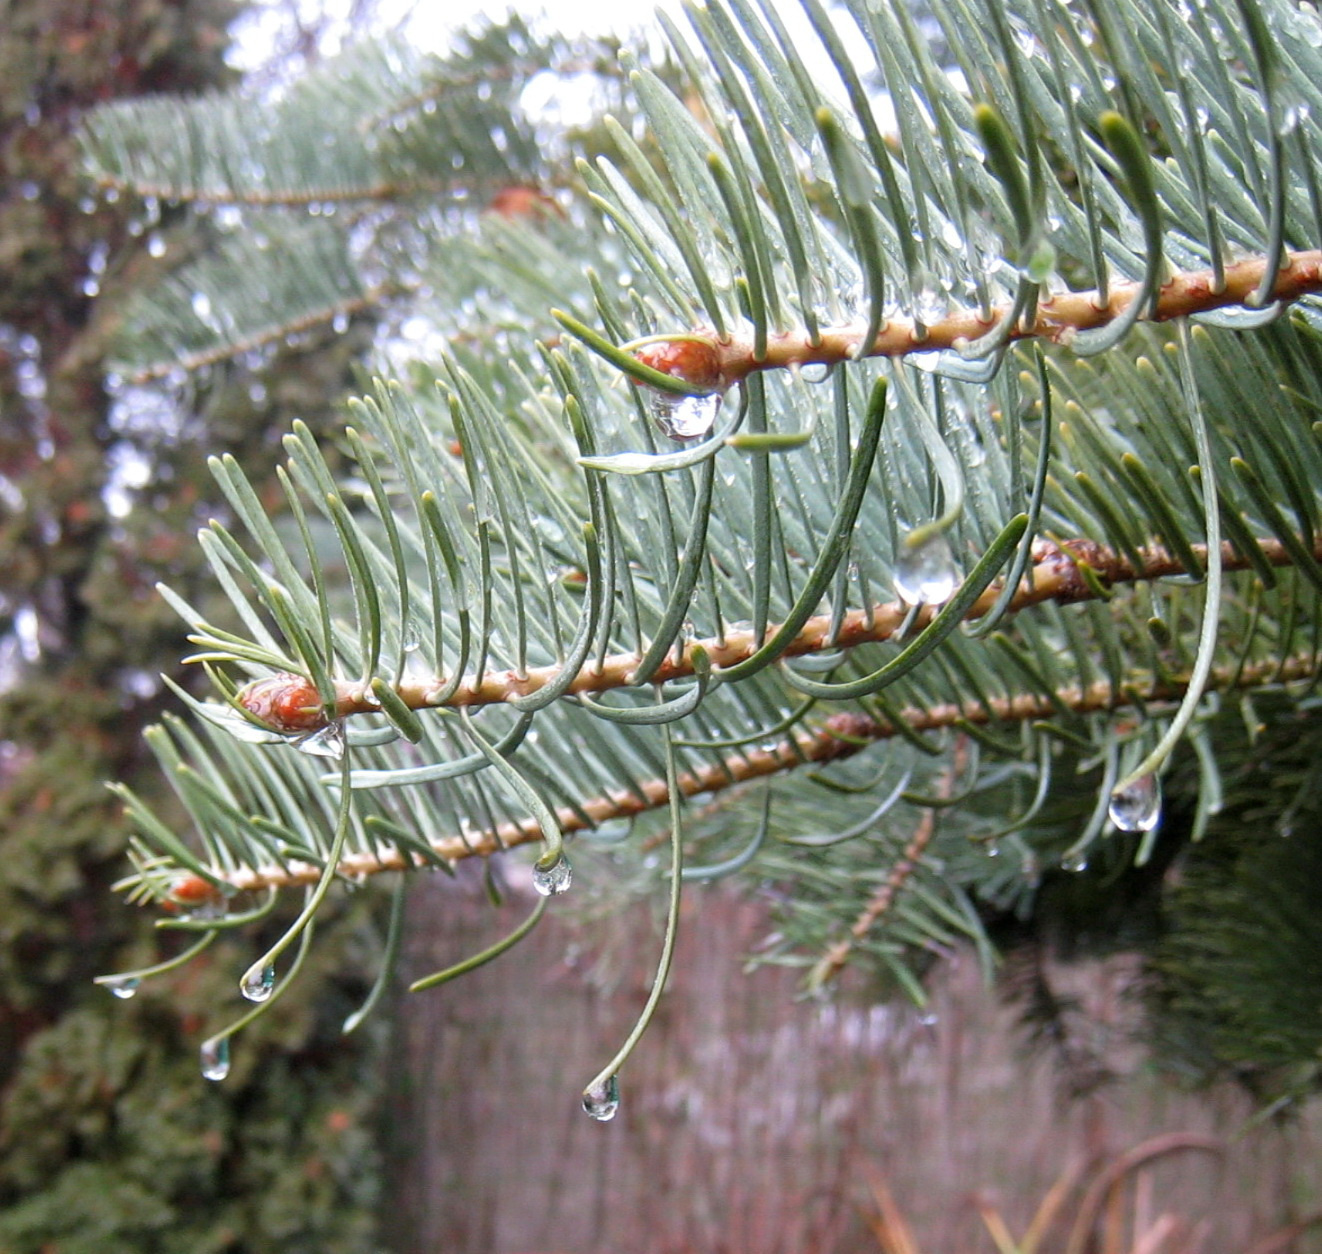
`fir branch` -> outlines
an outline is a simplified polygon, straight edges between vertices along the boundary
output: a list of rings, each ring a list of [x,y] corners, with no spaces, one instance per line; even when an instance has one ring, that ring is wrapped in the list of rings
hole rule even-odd
[[[710,340],[719,355],[719,373],[723,385],[729,387],[756,371],[815,365],[838,365],[869,356],[895,356],[948,349],[958,352],[970,348],[1013,310],[1011,304],[1000,304],[986,312],[967,308],[929,322],[901,316],[888,318],[869,347],[865,342],[865,321],[819,329],[816,338],[805,329],[767,335],[765,353],[759,358],[752,333]],[[1148,320],[1157,322],[1234,307],[1254,307],[1258,290],[1263,286],[1269,262],[1258,256],[1225,267],[1220,287],[1212,270],[1185,271],[1172,274],[1159,289]],[[1067,346],[1078,333],[1116,323],[1142,295],[1143,284],[1138,281],[1117,281],[1110,284],[1105,299],[1095,291],[1054,293],[1038,301],[1034,321],[1019,323],[1008,331],[1009,340],[1039,338]],[[1322,249],[1285,253],[1274,283],[1267,283],[1271,301],[1291,302],[1322,291]]]
[[[1179,701],[1187,688],[1188,676],[1162,675],[1118,690],[1108,681],[1048,694],[1024,693],[970,705],[948,703],[899,711],[895,722],[854,712],[835,713],[815,728],[799,730],[773,746],[747,750],[677,778],[684,798],[719,792],[743,783],[778,775],[803,765],[820,765],[854,756],[876,742],[898,736],[901,724],[908,735],[932,732],[967,724],[1020,723],[1055,717],[1063,710],[1079,716],[1135,708],[1147,711]],[[554,812],[555,821],[565,835],[666,806],[670,798],[665,779],[641,781],[637,791],[613,791]],[[536,817],[500,824],[489,831],[440,837],[428,843],[437,856],[451,863],[475,856],[485,857],[544,838],[542,828]],[[1285,659],[1213,669],[1205,691],[1229,691],[1288,684],[1317,676],[1320,657],[1310,652]],[[290,860],[287,868],[273,865],[218,872],[216,878],[244,891],[317,883],[324,868]],[[354,881],[381,872],[413,869],[420,865],[407,851],[385,850],[354,854],[340,860],[338,873]]]
[[[261,350],[268,345],[281,342],[315,328],[332,325],[337,319],[346,318],[375,309],[384,298],[398,292],[398,284],[373,286],[362,293],[244,337],[219,343],[209,348],[155,363],[126,373],[125,378],[129,384],[139,385],[174,376],[180,371],[190,373]]]
[[[98,191],[129,194],[142,199],[154,199],[167,203],[244,206],[254,208],[306,208],[313,205],[391,203],[416,198],[452,195],[456,186],[453,179],[420,178],[403,180],[389,179],[345,187],[323,186],[279,189],[239,188],[219,184],[209,187],[145,182],[130,176],[101,172],[91,180]]]
[[[1010,613],[1049,601],[1062,605],[1098,599],[1113,585],[1189,574],[1186,565],[1160,545],[1138,549],[1139,562],[1099,543],[1081,538],[1058,542],[1036,541],[1034,563],[1005,610]],[[447,686],[441,678],[410,679],[397,685],[394,692],[409,709],[480,706],[528,697],[561,677],[559,665],[529,668],[522,678],[510,670],[485,674],[478,683],[463,682],[442,700],[436,696]],[[780,655],[786,658],[890,640],[913,613],[912,607],[898,600],[848,612],[838,620],[829,613],[810,618]],[[738,664],[754,654],[761,643],[750,630],[727,629],[722,638],[691,642],[672,653],[648,678],[653,684],[694,676],[696,658],[709,660],[714,672]],[[632,685],[642,657],[638,653],[614,654],[580,672],[565,691],[570,695],[602,692]],[[336,715],[379,714],[379,703],[373,692],[358,681],[339,680],[336,685]],[[1272,567],[1291,566],[1295,561],[1281,540],[1258,539],[1261,560]],[[1222,546],[1223,569],[1228,572],[1252,569],[1254,562],[1227,541]],[[965,617],[975,621],[990,610],[1003,590],[995,583],[981,595]],[[924,606],[910,622],[911,634],[922,630],[940,610],[940,606]],[[1204,545],[1191,545],[1191,552],[1202,564],[1207,551]],[[1314,555],[1322,559],[1321,535],[1314,543]]]

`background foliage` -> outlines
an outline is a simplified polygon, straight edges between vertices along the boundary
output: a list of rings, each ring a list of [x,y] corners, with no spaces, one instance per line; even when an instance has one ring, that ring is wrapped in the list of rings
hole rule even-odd
[[[110,904],[109,885],[121,871],[126,828],[104,781],[119,776],[156,797],[160,778],[143,759],[140,730],[163,710],[158,671],[177,676],[182,633],[151,587],[158,577],[192,588],[199,568],[188,533],[216,504],[204,457],[222,448],[255,462],[294,412],[314,414],[349,381],[348,364],[362,346],[348,335],[280,353],[257,370],[235,366],[145,407],[106,393],[106,340],[139,286],[167,272],[179,249],[159,249],[178,224],[178,209],[94,197],[78,168],[72,128],[83,111],[108,98],[218,89],[234,80],[222,59],[236,7],[227,3],[83,5],[15,2],[0,14],[0,256],[0,846],[0,1248],[8,1252],[373,1248],[378,1185],[372,1129],[379,1092],[360,1080],[383,1043],[379,1034],[330,1051],[325,1045],[337,987],[354,990],[363,955],[352,923],[326,954],[328,984],[316,1004],[294,1000],[252,1040],[252,1050],[226,1090],[203,1088],[196,1072],[196,1038],[228,977],[204,961],[164,999],[149,989],[135,1002],[114,1001],[91,977],[159,952],[150,921]]]

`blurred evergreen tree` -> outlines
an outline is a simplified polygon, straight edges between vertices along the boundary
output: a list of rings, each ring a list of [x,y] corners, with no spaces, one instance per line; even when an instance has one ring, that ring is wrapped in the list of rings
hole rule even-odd
[[[236,80],[224,63],[235,0],[119,0],[112,4],[11,0],[0,7],[0,792],[0,1249],[9,1254],[286,1249],[373,1250],[377,1177],[370,1133],[378,1092],[368,1081],[381,1034],[325,1051],[328,1007],[290,1006],[228,1089],[199,1091],[194,1036],[229,978],[200,966],[168,1004],[149,993],[135,1002],[116,1001],[91,978],[157,949],[150,922],[107,905],[128,832],[106,780],[129,779],[151,796],[161,791],[144,758],[141,731],[162,710],[160,671],[177,675],[182,632],[153,589],[158,578],[194,588],[199,566],[191,533],[218,507],[205,457],[226,450],[259,464],[295,413],[320,417],[347,385],[362,339],[317,337],[254,367],[234,366],[154,395],[107,388],[106,344],[133,291],[178,262],[179,209],[95,194],[79,168],[74,129],[84,111],[107,100],[217,90]],[[341,950],[349,989],[358,962]]]

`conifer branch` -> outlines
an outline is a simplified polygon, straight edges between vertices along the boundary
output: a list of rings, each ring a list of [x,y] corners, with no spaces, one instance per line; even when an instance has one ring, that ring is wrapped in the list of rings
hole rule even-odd
[[[721,384],[728,387],[756,371],[817,364],[838,365],[868,356],[894,356],[945,349],[958,351],[975,343],[1012,311],[1009,303],[993,307],[987,315],[976,309],[960,310],[928,323],[901,316],[887,318],[870,347],[864,345],[865,321],[821,329],[816,343],[805,330],[768,334],[765,355],[757,358],[752,334],[734,335],[723,341],[713,336],[711,342],[718,353]],[[1159,290],[1149,321],[1160,321],[1237,306],[1250,307],[1264,280],[1268,261],[1257,256],[1226,267],[1220,287],[1212,270],[1178,272],[1169,277]],[[1067,346],[1077,333],[1114,323],[1141,297],[1143,285],[1138,281],[1111,282],[1105,301],[1095,291],[1054,293],[1038,301],[1034,321],[1011,328],[1008,339],[1041,338]],[[1287,303],[1322,290],[1322,249],[1285,253],[1270,298]]]
[[[1050,694],[1024,693],[967,705],[948,703],[901,711],[898,719],[911,734],[938,731],[964,724],[1017,723],[1057,717],[1063,708],[1078,716],[1135,707],[1148,709],[1178,702],[1186,689],[1188,676],[1157,677],[1119,688],[1106,681]],[[772,746],[749,749],[679,777],[679,787],[685,798],[713,793],[810,764],[819,765],[852,757],[876,742],[899,735],[897,724],[857,712],[842,712],[831,716],[816,728],[799,730]],[[577,808],[561,807],[554,812],[556,821],[565,835],[663,807],[670,800],[665,779],[657,778],[639,783],[642,798],[634,792],[613,791],[582,802]],[[1292,683],[1317,676],[1320,657],[1310,652],[1284,659],[1214,669],[1205,690],[1226,691]],[[429,843],[436,855],[452,863],[474,856],[487,857],[509,848],[542,840],[544,833],[536,818],[501,823],[491,831],[441,837]],[[217,873],[219,878],[241,890],[251,891],[316,883],[323,868],[291,860],[287,869],[273,865]],[[409,870],[425,865],[403,850],[351,854],[339,862],[339,873],[355,881],[379,872]]]
[[[395,202],[416,197],[446,195],[454,190],[454,181],[437,179],[384,180],[369,184],[347,187],[288,188],[276,190],[222,186],[205,187],[150,183],[126,176],[100,172],[92,179],[97,190],[130,194],[138,198],[190,204],[243,206],[255,208],[306,208],[313,205]]]
[[[1039,539],[1035,545],[1035,561],[1006,610],[1010,613],[1049,601],[1062,605],[1094,600],[1107,586],[1188,574],[1186,565],[1160,545],[1139,549],[1140,565],[1106,545],[1080,538],[1056,543]],[[399,683],[394,692],[411,710],[495,704],[534,694],[562,674],[559,665],[530,668],[522,678],[511,671],[486,673],[479,684],[462,683],[444,701],[436,698],[445,680],[428,677]],[[846,613],[834,631],[835,618],[828,614],[811,617],[782,653],[787,658],[892,639],[911,612],[911,607],[897,600]],[[692,642],[670,653],[649,679],[656,684],[694,676],[695,657],[705,654],[714,671],[736,665],[754,654],[761,643],[749,630],[728,630],[722,638]],[[630,686],[641,661],[640,654],[613,654],[598,665],[586,667],[568,686],[567,695],[594,693]],[[378,714],[381,706],[371,690],[354,680],[336,683],[336,715]],[[1294,564],[1294,559],[1282,541],[1262,538],[1256,542],[1267,565],[1282,567]],[[1249,570],[1252,561],[1228,542],[1221,545],[1224,571]],[[989,611],[1001,593],[1000,585],[992,584],[974,604],[966,617],[973,621]],[[925,606],[914,619],[911,630],[916,633],[929,623],[941,607]],[[1207,551],[1204,545],[1189,546],[1201,564]],[[1322,560],[1321,536],[1314,544],[1314,556]]]
[[[316,328],[332,324],[339,318],[347,318],[374,308],[387,296],[397,290],[397,285],[380,285],[369,288],[360,295],[347,298],[259,332],[221,343],[201,351],[185,354],[129,372],[125,376],[130,384],[139,385],[175,375],[179,371],[190,373],[258,351],[268,345]]]

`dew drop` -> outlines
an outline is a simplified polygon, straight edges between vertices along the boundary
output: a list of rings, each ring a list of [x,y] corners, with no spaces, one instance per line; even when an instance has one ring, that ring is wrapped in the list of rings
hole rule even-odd
[[[1154,829],[1160,820],[1162,799],[1159,781],[1153,773],[1147,773],[1129,785],[1114,792],[1111,797],[1109,807],[1109,818],[1118,830],[1129,833],[1148,832]]]
[[[268,965],[264,967],[254,966],[246,972],[240,983],[240,991],[247,1000],[260,1003],[268,1000],[272,993],[275,983],[276,973],[274,965]]]
[[[584,1091],[582,1102],[584,1111],[598,1121],[609,1121],[616,1115],[619,1105],[619,1092],[618,1077],[612,1076],[604,1082],[591,1086]]]
[[[943,535],[937,534],[911,547],[906,538],[901,545],[901,552],[894,569],[894,588],[904,602],[911,605],[922,603],[938,605],[948,601],[957,586],[958,575],[949,544]]]
[[[913,298],[913,315],[916,320],[926,326],[939,322],[948,312],[948,301],[940,291],[929,287],[922,287],[915,292]]]
[[[1041,284],[1046,282],[1055,270],[1057,261],[1057,250],[1049,240],[1042,240],[1035,247],[1023,267],[1022,273],[1032,282]]]
[[[1283,102],[1277,124],[1277,132],[1282,137],[1286,137],[1300,127],[1309,118],[1310,106],[1306,100],[1296,97]]]
[[[158,232],[152,232],[148,237],[146,246],[148,254],[154,258],[160,258],[164,256],[167,250],[166,239]]]
[[[115,997],[126,1000],[131,998],[136,994],[141,982],[136,976],[116,976],[102,979],[98,981],[112,993]]]
[[[564,893],[570,886],[572,881],[572,868],[570,862],[563,854],[559,854],[549,865],[543,865],[540,861],[534,865],[532,872],[532,883],[537,892],[545,897]]]
[[[227,903],[221,898],[210,898],[201,902],[180,917],[196,922],[217,920],[224,918],[228,912]]]
[[[668,438],[678,441],[690,441],[706,436],[711,430],[722,404],[722,396],[718,393],[695,396],[685,396],[657,391],[649,397],[649,411],[658,429]]]
[[[313,756],[324,757],[337,760],[343,757],[345,745],[344,729],[342,721],[336,720],[325,727],[295,741],[296,746],[300,751]]]
[[[200,1050],[201,1071],[204,1078],[213,1081],[221,1081],[228,1075],[230,1068],[230,1051],[228,1038],[213,1038],[203,1043]]]
[[[814,384],[824,382],[830,378],[834,369],[833,363],[819,363],[805,363],[798,367],[799,378],[805,383]]]
[[[998,841],[992,840],[985,845],[985,850],[986,856],[994,858],[999,856],[1001,852],[1000,846]]]
[[[1087,870],[1089,864],[1086,852],[1067,853],[1062,857],[1060,865],[1063,870],[1074,873],[1081,873]]]
[[[919,1018],[920,1025],[930,1028],[937,1026],[939,1022],[939,1017],[934,1013],[928,1013],[922,1014]]]
[[[1011,13],[1008,17],[1014,40],[1021,53],[1026,57],[1031,58],[1039,54],[1040,49],[1036,36],[1024,20]]]

